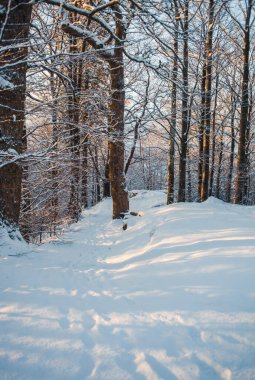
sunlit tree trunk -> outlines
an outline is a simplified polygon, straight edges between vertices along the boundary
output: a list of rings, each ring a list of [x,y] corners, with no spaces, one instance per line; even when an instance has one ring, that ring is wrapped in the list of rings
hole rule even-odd
[[[111,192],[113,203],[112,215],[114,219],[121,217],[129,210],[129,203],[124,170],[125,151],[124,150],[124,121],[125,99],[124,69],[123,48],[123,43],[115,41],[114,58],[109,61],[110,67],[111,89],[110,119],[109,136],[109,177],[111,185]],[[125,39],[125,30],[124,23],[121,12],[116,9],[116,27],[115,32],[121,41]]]

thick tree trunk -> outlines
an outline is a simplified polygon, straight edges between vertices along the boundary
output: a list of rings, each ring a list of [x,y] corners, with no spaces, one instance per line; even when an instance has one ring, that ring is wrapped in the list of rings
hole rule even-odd
[[[124,73],[123,52],[121,48],[115,50],[115,59],[110,61],[111,91],[110,118],[109,139],[109,177],[111,185],[111,190],[113,205],[113,219],[122,217],[129,209],[128,193],[126,188],[126,184],[124,170],[124,123],[125,96],[124,81]]]
[[[245,189],[247,182],[248,176],[247,169],[248,171],[246,148],[247,140],[246,140],[248,124],[249,104],[249,63],[250,41],[250,20],[253,1],[249,0],[248,5],[246,18],[244,35],[243,40],[243,70],[242,85],[241,108],[241,112],[239,128],[238,154],[237,161],[237,172],[235,192],[234,203],[241,204],[245,201],[244,197]]]
[[[243,40],[243,69],[242,84],[241,107],[241,112],[239,128],[238,154],[237,161],[237,172],[235,192],[234,203],[237,204],[243,204],[245,201],[244,197],[245,189],[247,181],[247,169],[248,171],[247,164],[246,146],[247,142],[246,138],[248,125],[249,103],[249,63],[250,41],[250,20],[253,0],[249,0],[248,5],[246,18],[244,35]]]
[[[183,63],[182,72],[183,80],[182,103],[182,126],[180,146],[180,153],[179,176],[178,202],[185,202],[186,192],[186,170],[187,148],[187,144],[189,124],[189,118],[188,101],[189,97],[188,92],[188,71],[189,57],[188,42],[189,20],[189,1],[185,1],[184,17],[183,38],[184,42],[183,51]]]
[[[202,202],[208,198],[209,190],[209,171],[210,149],[210,139],[211,117],[211,97],[212,75],[212,53],[213,33],[214,11],[214,0],[209,0],[209,20],[207,37],[206,48],[206,72],[205,95],[205,132],[203,138],[203,157],[202,176],[201,199]]]
[[[0,3],[1,7],[0,18],[0,46],[3,50],[0,59],[0,150],[6,153],[9,149],[10,155],[15,152],[21,154],[23,145],[22,140],[24,131],[25,115],[25,102],[26,80],[27,65],[25,60],[27,56],[28,50],[27,46],[32,7],[27,0],[17,2],[13,0],[2,0]],[[11,223],[18,224],[20,211],[21,197],[22,167],[17,163],[13,163],[0,168],[0,212],[3,219]]]

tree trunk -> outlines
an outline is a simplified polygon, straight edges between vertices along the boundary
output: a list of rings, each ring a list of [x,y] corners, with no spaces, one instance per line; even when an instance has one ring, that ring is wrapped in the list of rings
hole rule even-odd
[[[222,168],[223,149],[223,141],[224,133],[224,129],[222,126],[220,141],[220,147],[219,158],[217,174],[216,186],[216,190],[215,194],[216,198],[220,198],[220,180]]]
[[[203,67],[202,75],[201,92],[201,118],[199,127],[198,144],[199,149],[198,166],[198,174],[197,195],[197,201],[201,203],[201,197],[202,177],[203,153],[203,138],[204,134],[205,114],[205,92],[206,72],[206,65],[204,62]]]
[[[187,148],[187,143],[189,124],[189,118],[188,101],[189,97],[188,92],[188,74],[189,54],[188,45],[189,11],[189,0],[185,2],[184,16],[183,37],[184,42],[183,53],[183,65],[182,70],[183,80],[182,103],[182,126],[180,146],[180,152],[179,175],[179,183],[178,198],[178,202],[185,202],[186,186],[186,170]]]
[[[29,33],[29,28],[31,17],[32,7],[27,0],[17,2],[13,0],[1,0],[0,25],[0,46],[3,50],[0,59],[0,150],[6,153],[9,150],[11,156],[13,152],[22,153],[23,147],[22,138],[23,138],[25,119],[25,99],[27,66],[26,59],[28,51],[27,45]],[[21,199],[22,167],[17,163],[13,163],[0,168],[0,217],[7,222],[17,225],[19,220]],[[8,5],[10,7],[8,14]]]
[[[88,207],[88,148],[89,140],[88,135],[86,135],[81,145],[81,164],[82,168],[81,175],[81,207],[85,207],[84,208]]]
[[[111,190],[113,206],[112,217],[114,219],[122,217],[129,209],[128,193],[126,188],[126,184],[124,170],[125,153],[124,150],[124,121],[125,99],[124,74],[123,47],[120,42],[116,42],[114,58],[109,62],[110,66],[111,88],[110,120],[109,137],[109,177],[111,185]],[[123,24],[122,15],[116,13],[118,20],[116,30],[117,34],[122,40],[125,32]]]
[[[246,176],[247,174],[246,181],[244,187],[244,192],[243,203],[245,204],[249,204],[250,181],[251,173],[250,151],[251,135],[251,125],[250,125],[252,110],[252,90],[249,101],[248,121],[246,131]]]
[[[134,135],[133,144],[131,149],[130,154],[126,163],[125,168],[125,176],[127,173],[133,158],[135,151],[138,138],[138,133],[140,122],[138,119],[137,121],[134,128]]]
[[[238,154],[237,161],[237,171],[234,204],[243,204],[245,200],[244,197],[245,188],[247,183],[248,178],[247,167],[247,161],[246,146],[247,142],[246,138],[248,125],[249,103],[249,64],[250,42],[250,21],[253,2],[252,0],[248,0],[248,5],[245,26],[243,41],[243,69],[242,84],[241,107],[241,112],[239,128]]]
[[[188,202],[192,202],[192,182],[191,165],[191,157],[190,148],[187,153],[188,162],[187,169],[187,200]]]
[[[99,203],[101,200],[101,193],[100,178],[99,163],[98,158],[98,154],[97,147],[96,145],[94,149],[95,153],[95,165],[97,169],[96,172],[96,203]]]
[[[107,157],[107,161],[105,165],[105,177],[103,183],[103,198],[110,197],[111,197],[111,190],[109,178],[109,157]]]
[[[203,159],[202,176],[201,199],[202,202],[208,198],[209,190],[209,170],[210,148],[210,138],[211,116],[211,96],[212,74],[212,53],[213,33],[214,11],[214,0],[209,0],[209,20],[207,37],[206,48],[206,72],[205,95],[205,132],[203,138]]]
[[[167,190],[167,205],[172,204],[174,200],[175,168],[175,142],[176,120],[177,108],[176,104],[177,100],[177,89],[178,67],[178,52],[179,20],[179,14],[177,6],[175,4],[175,18],[176,22],[175,26],[174,45],[174,58],[172,76],[171,102],[171,120],[170,133],[168,147],[168,167]]]
[[[79,218],[80,211],[79,202],[79,179],[80,175],[79,171],[80,161],[80,132],[78,122],[79,124],[79,105],[76,98],[74,94],[69,94],[68,99],[68,119],[69,139],[69,143],[71,159],[71,166],[70,175],[71,185],[69,202],[68,207],[68,212],[72,220],[77,222]]]
[[[232,187],[233,168],[234,164],[234,158],[235,144],[235,140],[234,123],[235,117],[236,103],[232,96],[231,98],[232,104],[234,103],[233,110],[232,108],[231,123],[231,127],[230,125],[231,131],[231,144],[229,162],[229,167],[227,183],[226,202],[230,202],[231,201]]]
[[[216,114],[218,95],[218,88],[219,80],[219,76],[218,74],[216,78],[216,82],[215,86],[216,88],[215,90],[214,107],[212,119],[212,148],[211,167],[210,173],[209,192],[209,196],[212,196],[213,192],[214,179],[215,163],[215,159],[216,139],[216,132],[215,134],[216,126]]]
[[[71,81],[72,85],[69,84],[67,89],[68,109],[68,121],[69,143],[71,162],[70,178],[71,184],[70,195],[68,207],[68,213],[73,221],[77,222],[81,211],[80,207],[79,196],[80,160],[80,130],[79,126],[80,112],[79,96],[80,90],[79,84],[82,82],[80,78],[82,75],[81,68],[79,62],[75,61],[71,55],[70,58],[68,70],[68,75]],[[77,44],[77,39],[70,35],[69,38],[69,49],[71,54],[76,54],[79,52]]]

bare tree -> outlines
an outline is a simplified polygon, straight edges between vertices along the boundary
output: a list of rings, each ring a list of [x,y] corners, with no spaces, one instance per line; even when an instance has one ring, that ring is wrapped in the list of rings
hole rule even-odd
[[[0,149],[2,153],[2,160],[0,168],[0,210],[3,219],[12,223],[17,224],[19,220],[21,196],[22,167],[16,162],[15,157],[23,152],[23,142],[25,119],[25,102],[26,80],[27,65],[26,60],[28,52],[28,39],[32,8],[29,0],[23,0],[18,2],[10,0],[2,0],[0,3],[1,10],[0,15],[0,47],[1,51],[0,66]],[[11,160],[12,158],[13,162],[7,162]]]

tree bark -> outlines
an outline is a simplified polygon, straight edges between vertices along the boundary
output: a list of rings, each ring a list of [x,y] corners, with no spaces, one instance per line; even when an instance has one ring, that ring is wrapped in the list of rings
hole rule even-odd
[[[232,187],[233,168],[234,164],[234,160],[235,142],[235,136],[234,125],[236,106],[236,100],[231,97],[232,104],[233,104],[232,108],[231,123],[230,127],[231,129],[231,144],[229,162],[229,166],[227,183],[226,200],[226,202],[230,202],[231,201]]]
[[[125,99],[124,72],[123,43],[115,41],[114,58],[109,61],[110,67],[111,89],[110,119],[109,138],[109,177],[111,185],[111,190],[113,206],[112,215],[113,219],[124,217],[124,214],[128,212],[129,208],[128,192],[126,188],[126,183],[124,171],[125,154],[124,145],[124,121]],[[116,6],[115,10],[116,24],[115,32],[120,40],[124,40],[126,32],[120,9]]]
[[[127,173],[133,158],[135,151],[138,138],[138,132],[140,123],[138,119],[137,121],[134,128],[134,137],[133,144],[131,149],[130,154],[126,163],[125,168],[125,176]]]
[[[69,215],[73,221],[77,222],[81,211],[79,186],[80,172],[80,130],[79,126],[80,116],[80,97],[82,78],[82,66],[80,62],[72,57],[73,54],[77,54],[79,51],[77,38],[69,34],[69,50],[71,54],[70,59],[69,57],[68,73],[71,83],[68,85],[67,92],[68,106],[67,104],[68,114],[68,121],[67,125],[69,134],[69,145],[71,158],[70,179],[71,183],[70,190],[70,195],[68,207],[68,211]],[[75,21],[74,14],[73,17]]]
[[[105,165],[105,177],[103,183],[103,198],[110,197],[111,197],[111,190],[109,178],[109,157],[107,157],[107,161]]]
[[[176,23],[175,23],[174,46],[174,58],[172,76],[171,101],[171,120],[170,133],[168,147],[168,167],[167,190],[167,205],[174,203],[174,195],[175,173],[175,138],[176,124],[177,106],[176,101],[177,103],[177,89],[178,67],[178,53],[179,21],[179,14],[177,4],[175,4],[175,17]]]
[[[244,197],[245,189],[247,185],[248,176],[247,169],[247,159],[246,148],[247,140],[246,138],[248,125],[249,103],[249,64],[250,42],[250,21],[253,1],[249,0],[248,3],[245,25],[243,41],[243,67],[242,84],[241,107],[241,112],[239,128],[238,154],[237,159],[237,171],[235,192],[234,201],[235,204],[243,204],[245,201]]]
[[[81,145],[81,164],[82,168],[81,175],[81,207],[87,208],[88,206],[88,151],[89,139],[88,135],[86,135]]]
[[[223,141],[224,135],[224,129],[222,125],[220,140],[220,148],[219,155],[218,168],[217,173],[216,186],[216,190],[215,194],[216,198],[220,199],[220,182],[222,167],[223,151],[223,147],[224,139]]]
[[[206,72],[205,95],[205,132],[203,138],[203,157],[202,176],[201,199],[202,202],[208,198],[209,190],[209,171],[210,149],[210,139],[211,117],[211,97],[212,75],[212,52],[213,34],[214,12],[214,0],[209,0],[209,20],[207,37],[206,48]]]
[[[0,3],[1,7],[0,20],[0,46],[3,50],[0,60],[0,150],[6,153],[9,151],[11,155],[16,152],[19,154],[23,152],[23,145],[22,140],[24,131],[25,119],[25,103],[26,81],[27,64],[26,59],[28,52],[28,47],[29,29],[31,18],[32,7],[27,0],[17,2],[13,0],[2,0]],[[0,168],[0,208],[1,218],[6,221],[17,225],[19,220],[21,199],[22,167],[17,163],[12,163]]]
[[[201,203],[201,197],[202,177],[203,153],[203,138],[204,134],[205,116],[205,92],[206,72],[206,65],[204,62],[203,67],[202,73],[201,92],[201,118],[199,126],[198,145],[199,150],[198,165],[198,173],[197,194],[197,201]]]
[[[183,80],[182,103],[182,126],[180,146],[180,153],[179,176],[178,202],[185,202],[186,194],[186,170],[187,148],[187,144],[189,124],[189,118],[188,101],[189,97],[188,92],[188,76],[189,54],[188,43],[189,21],[189,0],[185,1],[184,15],[183,38],[184,42],[183,51],[183,63],[182,72]]]
[[[216,140],[216,132],[215,134],[216,126],[216,113],[218,97],[218,89],[219,79],[219,75],[217,75],[216,80],[215,89],[214,108],[212,118],[212,134],[211,138],[212,142],[212,147],[211,152],[212,150],[211,159],[211,168],[210,173],[209,192],[209,196],[212,196],[213,194],[214,179],[215,165],[215,160]]]
[[[71,163],[70,178],[71,182],[70,195],[68,207],[68,211],[71,219],[77,222],[79,218],[80,211],[79,202],[79,180],[80,172],[79,174],[80,160],[80,132],[78,122],[79,124],[79,105],[75,95],[70,93],[68,95],[68,118],[69,140],[69,144],[71,159]]]

